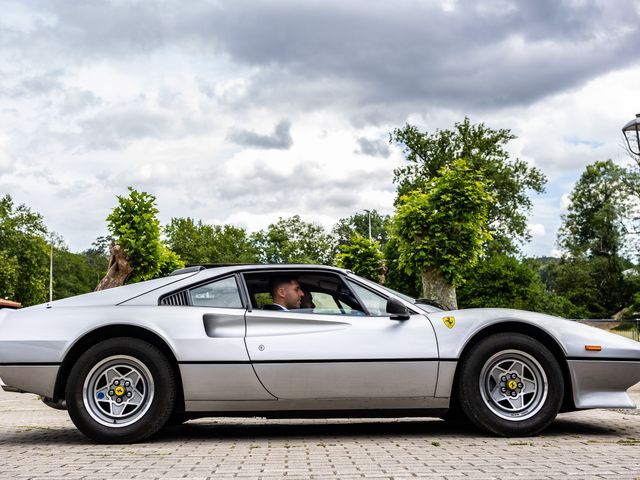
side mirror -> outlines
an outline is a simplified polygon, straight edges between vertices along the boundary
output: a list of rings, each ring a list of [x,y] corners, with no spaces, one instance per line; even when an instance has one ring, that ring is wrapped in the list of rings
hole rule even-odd
[[[387,299],[386,312],[390,314],[390,319],[402,321],[410,319],[410,313],[407,307],[397,300],[393,298]]]

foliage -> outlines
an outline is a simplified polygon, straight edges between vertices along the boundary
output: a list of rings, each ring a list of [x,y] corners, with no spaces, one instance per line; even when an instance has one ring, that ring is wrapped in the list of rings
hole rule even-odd
[[[469,271],[467,281],[457,292],[460,305],[467,308],[476,307],[498,307],[522,309],[536,311],[541,309],[541,299],[543,295],[544,288],[537,273],[530,267],[512,256],[502,255],[495,255],[481,260],[474,268]]]
[[[466,117],[462,123],[456,123],[453,130],[438,130],[434,133],[421,132],[414,126],[408,124],[401,128],[395,129],[390,136],[390,141],[402,146],[408,165],[396,169],[394,181],[398,184],[398,204],[403,196],[417,189],[425,194],[433,179],[437,178],[443,169],[450,168],[457,159],[463,159],[467,161],[471,171],[482,174],[485,179],[485,189],[494,198],[488,208],[487,220],[493,240],[487,247],[490,251],[503,252],[516,251],[515,242],[528,239],[526,216],[531,209],[532,203],[528,196],[528,189],[539,193],[543,192],[546,179],[541,171],[518,159],[512,160],[505,148],[508,142],[516,138],[508,129],[496,130],[486,127],[483,123],[472,125]]]
[[[53,296],[54,300],[68,297],[93,291],[106,272],[108,265],[108,258],[104,255],[98,256],[94,251],[90,250],[80,253],[71,253],[65,249],[55,248],[53,255]]]
[[[487,224],[487,214],[494,197],[487,191],[486,181],[481,174],[473,170],[467,161],[460,159],[443,168],[430,181],[425,193],[418,190],[402,196],[392,225],[393,233],[397,240],[400,267],[408,273],[419,273],[426,270],[435,270],[440,272],[449,284],[455,287],[462,284],[467,269],[475,263],[482,251],[484,242],[491,239]]]
[[[245,230],[231,225],[213,225],[203,224],[201,220],[196,223],[192,218],[172,218],[170,223],[164,229],[167,245],[183,259],[188,264],[244,263],[257,263],[257,253]]]
[[[100,256],[105,257],[108,263],[110,251],[111,244],[115,242],[115,239],[110,235],[105,236],[98,236],[92,244],[90,248],[85,251],[88,255],[96,257]]]
[[[391,236],[388,243],[384,246],[383,250],[385,269],[384,285],[390,288],[415,298],[422,298],[422,281],[419,275],[407,273],[400,265],[398,246],[398,241],[395,237]]]
[[[615,257],[619,255],[625,230],[624,220],[628,215],[629,210],[628,195],[625,184],[625,169],[614,164],[611,160],[607,160],[588,165],[573,189],[570,197],[571,203],[568,209],[568,213],[563,217],[563,224],[559,233],[559,243],[571,257],[586,256],[598,256]]]
[[[458,290],[458,297],[462,308],[500,307],[521,309],[540,312],[566,318],[586,318],[590,316],[584,308],[577,306],[564,296],[554,292],[547,291],[547,286],[541,279],[551,279],[553,275],[548,272],[558,264],[557,259],[527,259],[522,261],[513,256],[503,255],[494,255],[483,259],[470,271],[466,284]]]
[[[383,249],[389,240],[388,235],[390,220],[390,215],[382,215],[374,209],[368,213],[365,211],[361,213],[357,213],[347,218],[341,218],[334,227],[332,232],[337,241],[338,245],[350,243],[354,234],[357,233],[368,239],[369,237],[369,218],[371,222],[371,239],[378,242]]]
[[[566,257],[548,266],[548,275],[547,284],[550,291],[566,298],[575,305],[580,307],[574,318],[609,318],[630,303],[635,288],[632,283],[627,280],[621,272],[613,278],[607,276],[607,270],[608,260],[601,258],[574,258]],[[615,288],[612,292],[606,290],[615,284]]]
[[[591,317],[606,318],[616,313],[632,302],[633,288],[623,273],[631,264],[622,254],[624,240],[627,233],[625,222],[631,211],[626,169],[615,165],[611,160],[599,161],[587,166],[570,195],[571,202],[558,235],[558,242],[565,252],[565,258],[556,266],[553,289],[576,304],[584,307],[586,314]]]
[[[299,215],[288,218],[281,218],[275,223],[269,225],[267,229],[253,234],[251,239],[258,252],[260,263],[313,263],[331,265],[334,257],[334,246],[331,238],[321,226],[302,221]]]
[[[170,249],[161,244],[160,255],[158,259],[157,268],[158,272],[155,276],[160,277],[169,276],[174,270],[185,267],[184,261],[174,252]]]
[[[139,192],[128,186],[129,197],[118,196],[118,204],[107,218],[109,230],[118,244],[122,247],[133,270],[132,274],[127,281],[132,283],[157,277],[165,273],[185,265],[175,254],[170,253],[160,240],[160,229],[159,222],[156,216],[158,212],[155,206],[155,196],[144,192]]]
[[[357,232],[352,236],[350,243],[339,245],[339,252],[337,258],[338,266],[351,270],[356,274],[374,281],[379,281],[380,274],[382,270],[382,260],[383,258],[378,241],[371,241]]]
[[[7,298],[20,302],[26,306],[43,302],[47,300],[49,269],[48,260],[47,231],[41,215],[33,212],[23,204],[16,206],[8,194],[0,199],[0,297]]]

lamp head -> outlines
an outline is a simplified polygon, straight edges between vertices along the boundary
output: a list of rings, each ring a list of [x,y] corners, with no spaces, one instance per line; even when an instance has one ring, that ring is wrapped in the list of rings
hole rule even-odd
[[[636,114],[636,118],[630,121],[624,126],[622,130],[624,135],[630,152],[635,155],[640,156],[640,113]]]

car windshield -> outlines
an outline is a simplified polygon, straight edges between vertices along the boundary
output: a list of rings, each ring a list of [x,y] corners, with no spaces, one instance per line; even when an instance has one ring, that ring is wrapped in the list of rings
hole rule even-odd
[[[416,299],[412,297],[367,279],[363,279],[362,277],[357,277],[360,279],[372,284],[385,291],[391,294],[400,298],[405,301],[415,305],[422,310],[428,313],[439,312],[444,310],[433,304],[429,301],[424,299]]]
[[[414,304],[416,303],[416,299],[404,294],[389,288],[381,285],[378,285],[379,287],[388,292],[396,296],[397,296],[406,301]]]

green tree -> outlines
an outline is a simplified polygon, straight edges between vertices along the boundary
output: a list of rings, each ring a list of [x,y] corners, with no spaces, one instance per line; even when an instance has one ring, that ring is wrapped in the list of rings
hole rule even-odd
[[[258,253],[260,263],[313,263],[331,265],[334,257],[335,251],[332,239],[321,226],[303,221],[296,215],[289,218],[281,218],[275,223],[269,225],[267,229],[253,234],[251,239]]]
[[[95,258],[92,253],[88,254],[86,252],[78,253],[69,252],[67,248],[55,248],[53,255],[53,296],[54,300],[68,297],[93,291],[102,277],[106,273],[108,258],[103,255],[99,265],[94,262]]]
[[[563,218],[563,224],[559,232],[559,243],[572,257],[587,256],[601,256],[612,258],[619,256],[626,229],[624,221],[629,215],[630,208],[628,192],[625,181],[626,170],[614,164],[611,160],[607,160],[588,165],[575,186],[570,196],[570,205],[567,213]]]
[[[542,299],[544,292],[544,287],[536,271],[513,256],[501,255],[494,255],[479,261],[477,265],[468,272],[467,281],[458,291],[458,299],[461,306],[467,308],[485,307],[510,308],[538,311],[542,310]]]
[[[257,263],[257,252],[245,230],[231,225],[213,225],[204,224],[200,221],[196,222],[190,218],[172,218],[170,223],[164,229],[167,246],[175,252],[188,264],[244,263]]]
[[[561,265],[556,273],[556,289],[574,303],[584,306],[591,314],[603,317],[614,314],[633,301],[623,272],[630,264],[622,255],[624,241],[628,230],[625,223],[630,216],[631,208],[626,169],[616,165],[610,160],[589,164],[577,182],[570,196],[571,201],[558,234],[558,244],[564,249],[566,261]],[[578,276],[581,278],[581,286],[576,285]]]
[[[438,177],[443,169],[452,165],[459,158],[465,159],[473,172],[481,172],[485,180],[485,188],[493,199],[488,208],[486,221],[493,241],[486,247],[493,252],[515,252],[517,248],[516,243],[529,239],[527,231],[527,215],[532,205],[527,191],[543,192],[546,179],[541,171],[518,159],[511,159],[505,147],[515,136],[507,129],[494,130],[482,124],[471,124],[467,117],[462,123],[456,123],[453,130],[438,130],[434,133],[420,132],[417,127],[408,124],[401,128],[395,129],[390,136],[390,141],[399,144],[402,148],[408,164],[396,169],[394,181],[398,184],[398,204],[403,195],[416,190],[426,193],[433,179]]]
[[[350,243],[339,245],[339,252],[337,256],[337,262],[340,267],[348,269],[361,276],[377,282],[379,281],[383,265],[383,257],[378,241],[371,241],[357,232],[352,235]]]
[[[555,284],[557,272],[560,264],[564,263],[564,260],[552,257],[541,257],[537,258],[527,258],[522,262],[535,272],[539,277],[544,293],[541,299],[541,305],[538,311],[552,315],[567,318],[577,319],[582,318],[590,318],[587,311],[584,307],[575,304],[562,294],[558,293],[557,285]]]
[[[423,296],[437,301],[450,308],[457,308],[455,288],[463,283],[468,268],[474,265],[483,250],[484,243],[491,239],[488,224],[488,211],[494,197],[488,192],[486,179],[465,160],[459,159],[441,169],[431,180],[424,191],[415,191],[401,197],[392,225],[392,231],[398,242],[399,264],[409,274],[419,274],[422,278]]]
[[[389,224],[391,219],[389,215],[382,215],[374,209],[367,212],[357,213],[347,218],[341,218],[334,227],[332,232],[337,241],[338,245],[350,243],[354,234],[357,233],[363,237],[369,239],[369,219],[371,223],[371,239],[378,242],[383,249],[389,240],[388,235]]]
[[[423,296],[422,283],[421,276],[414,273],[408,273],[400,264],[400,256],[398,246],[399,240],[392,235],[383,249],[385,273],[384,276],[384,285],[392,289],[418,299]]]
[[[128,186],[129,193],[128,197],[118,196],[118,204],[107,218],[108,228],[115,241],[124,251],[126,258],[133,270],[126,282],[133,283],[158,277],[184,265],[177,255],[165,247],[160,240],[160,226],[157,216],[158,211],[155,205],[156,197],[146,192],[140,192]]]
[[[8,194],[0,199],[0,297],[8,298],[20,302],[26,306],[44,302],[47,298],[49,271],[47,236],[47,231],[41,215],[32,211],[23,204],[16,206]]]
[[[601,292],[594,266],[590,260],[583,258],[564,258],[549,265],[547,276],[548,291],[565,298],[577,307],[571,316],[573,318],[605,318],[610,315],[609,308],[605,305],[608,301]]]

